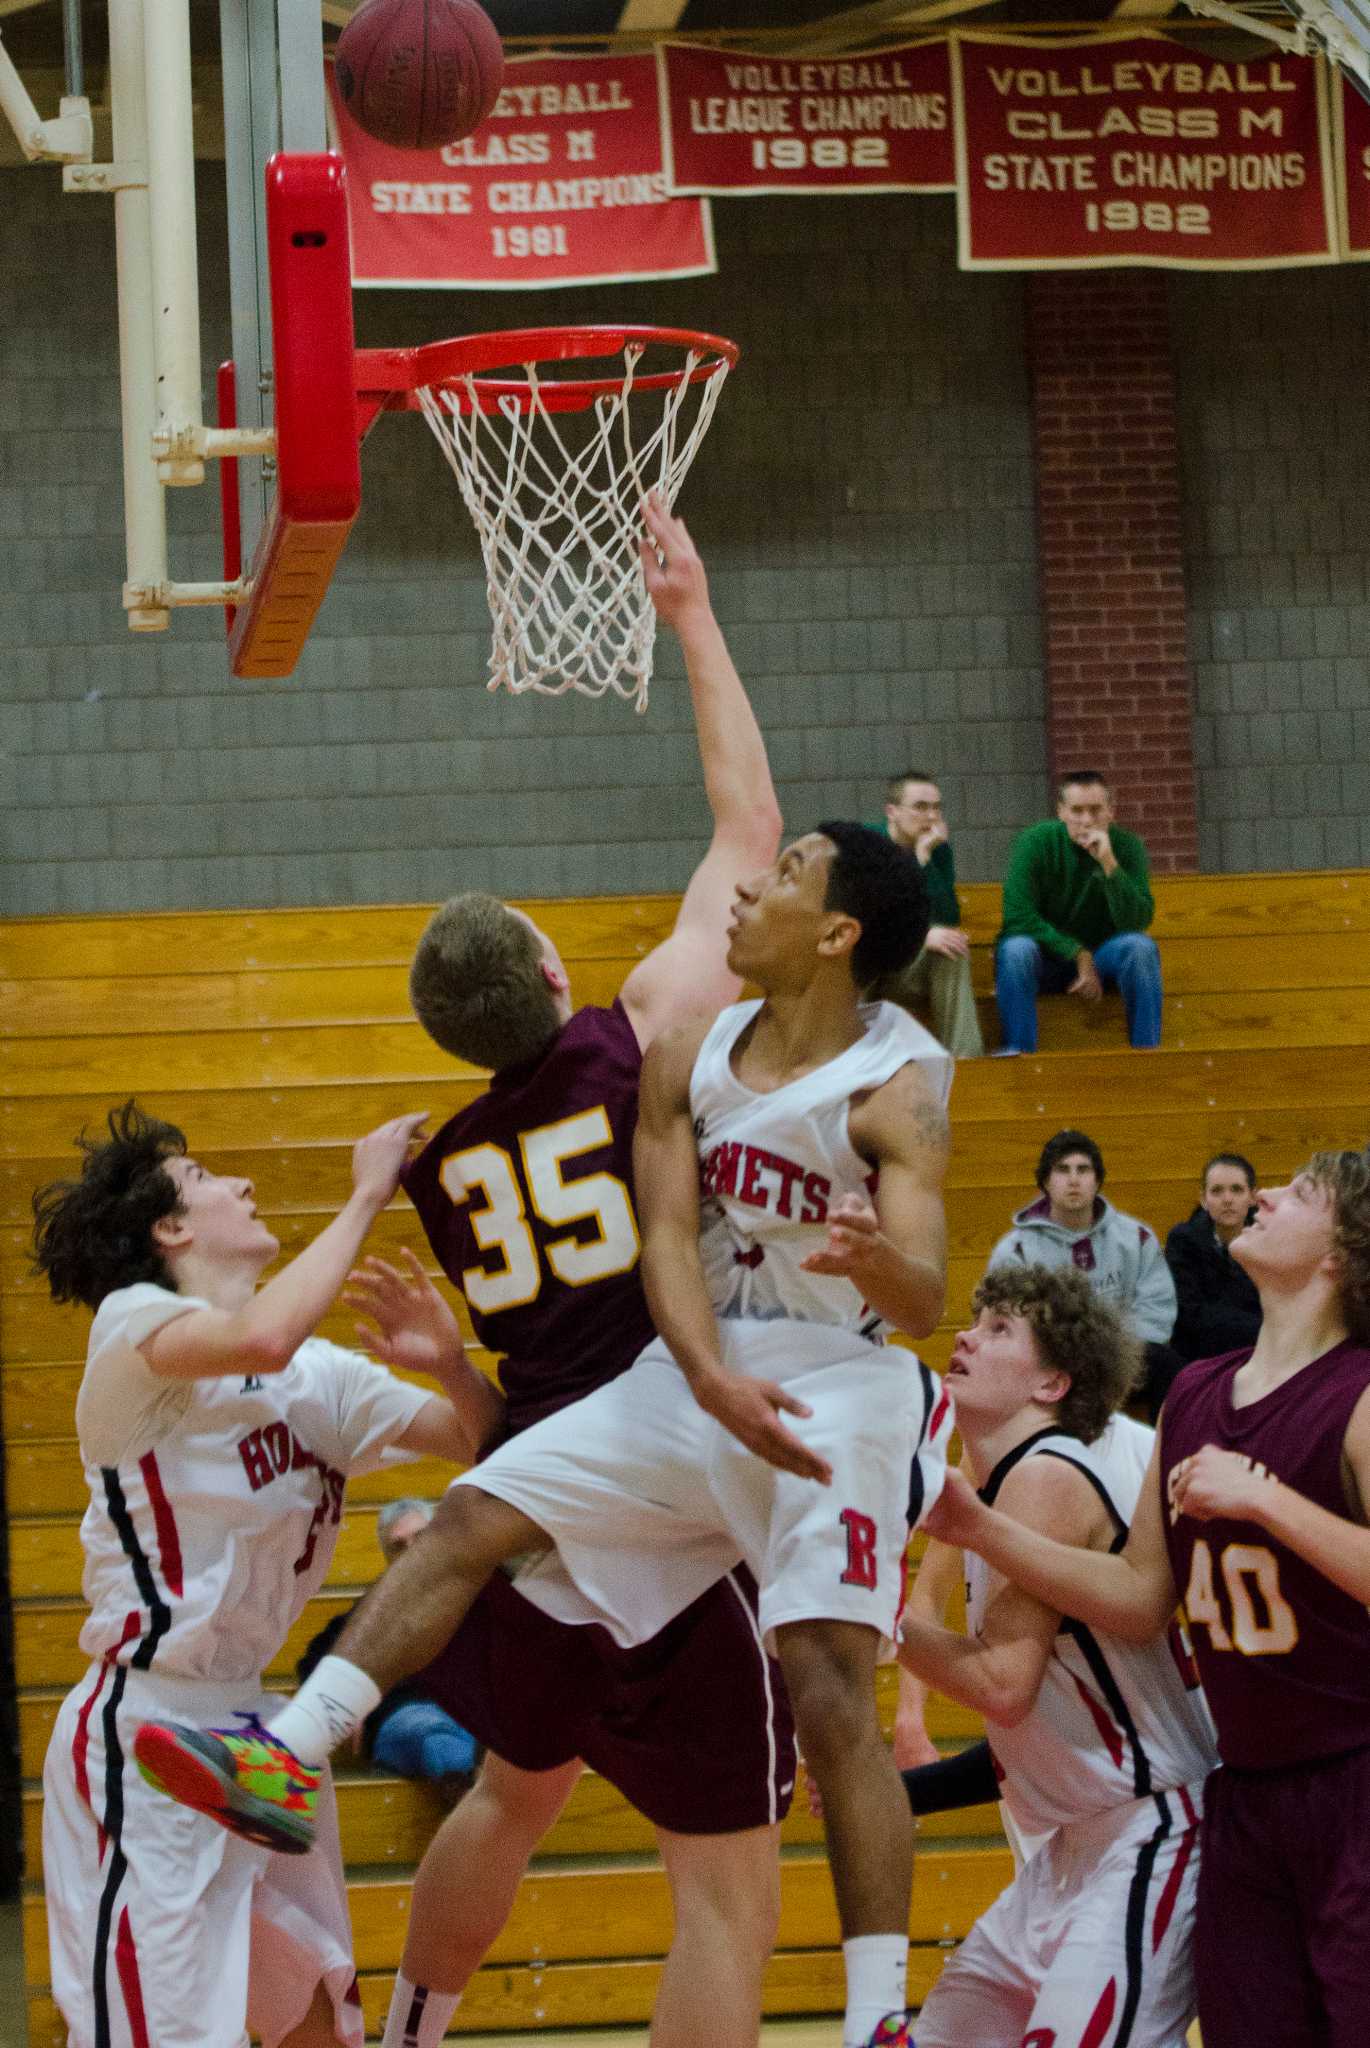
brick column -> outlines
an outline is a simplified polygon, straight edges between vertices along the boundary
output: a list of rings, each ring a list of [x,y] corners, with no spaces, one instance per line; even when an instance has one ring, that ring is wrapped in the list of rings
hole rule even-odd
[[[1165,278],[1153,270],[1034,272],[1027,281],[1027,326],[1034,415],[1049,750],[1053,774],[1074,767],[1096,767],[1111,780],[1119,822],[1141,833],[1158,872],[1194,870],[1198,864],[1191,674],[1188,660],[1177,432]]]

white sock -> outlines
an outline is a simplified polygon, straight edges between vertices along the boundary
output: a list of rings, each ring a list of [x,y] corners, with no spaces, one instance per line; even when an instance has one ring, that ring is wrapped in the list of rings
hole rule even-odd
[[[292,1699],[268,1719],[268,1727],[305,1766],[321,1766],[335,1748],[362,1724],[382,1699],[380,1690],[365,1672],[342,1657],[325,1655]]]
[[[401,1972],[397,1975],[380,2048],[438,2048],[444,2037],[449,2022],[460,2001],[461,1994],[439,1991],[427,1986],[415,1984]]]
[[[843,2048],[865,2048],[880,2021],[892,2013],[904,2014],[907,2001],[908,1938],[902,1934],[854,1937],[843,1942],[846,1983],[846,2009],[843,2032]]]

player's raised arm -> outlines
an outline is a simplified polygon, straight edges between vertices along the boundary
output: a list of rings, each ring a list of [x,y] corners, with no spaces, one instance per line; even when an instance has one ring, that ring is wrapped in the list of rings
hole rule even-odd
[[[644,1058],[633,1167],[642,1229],[641,1273],[653,1321],[701,1406],[757,1454],[781,1469],[826,1482],[831,1474],[826,1462],[812,1454],[779,1420],[781,1411],[805,1417],[812,1411],[772,1383],[742,1377],[727,1367],[700,1257],[699,1163],[689,1100],[690,1077],[703,1034],[702,1025],[680,1027],[661,1036]]]
[[[645,580],[659,618],[675,630],[684,652],[713,832],[707,852],[690,880],[672,935],[632,972],[621,997],[644,1047],[684,1008],[708,1015],[736,997],[741,983],[726,966],[728,916],[736,886],[770,864],[778,847],[781,822],[762,735],[710,603],[705,570],[684,523],[668,512],[655,492],[643,507],[648,536],[642,547]]]
[[[928,1335],[937,1326],[944,1304],[946,1280],[946,1229],[942,1193],[949,1148],[947,1116],[920,1069],[910,1062],[849,1113],[849,1129],[853,1144],[878,1167],[879,1177],[874,1203],[849,1195],[830,1212],[828,1243],[802,1262],[807,1270],[845,1275],[853,1281],[873,1310],[894,1326],[917,1338]]]
[[[1179,1603],[1165,1542],[1159,1494],[1161,1453],[1159,1436],[1124,1549],[1115,1555],[1078,1549],[1038,1533],[981,1501],[962,1473],[949,1471],[942,1494],[923,1524],[937,1540],[971,1549],[1006,1578],[1044,1604],[1098,1629],[1137,1643],[1148,1642],[1166,1628]]]

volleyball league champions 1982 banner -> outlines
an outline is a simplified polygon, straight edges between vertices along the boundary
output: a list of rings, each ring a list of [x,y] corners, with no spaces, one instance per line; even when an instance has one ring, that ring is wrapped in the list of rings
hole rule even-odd
[[[670,44],[658,48],[669,183],[677,193],[719,193],[934,191],[952,188],[956,174],[951,133],[949,56],[943,39],[849,58],[782,57]]]
[[[346,168],[354,282],[358,286],[446,286],[505,289],[694,275],[717,269],[707,200],[670,196],[665,176],[655,61],[647,56],[511,59],[495,109],[475,135],[442,148],[421,152],[391,148],[364,133],[332,98]]]
[[[1114,264],[1209,268],[1271,267],[1336,260],[1337,243],[1324,68],[1318,59],[1282,55],[1224,62],[1158,35],[1052,41],[958,35],[953,40],[960,258],[963,269],[1052,268]]]

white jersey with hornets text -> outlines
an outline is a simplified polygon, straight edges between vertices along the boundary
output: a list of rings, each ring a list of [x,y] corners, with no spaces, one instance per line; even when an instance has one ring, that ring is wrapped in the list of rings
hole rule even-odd
[[[83,1591],[91,1611],[79,1638],[86,1656],[176,1678],[240,1683],[255,1679],[277,1654],[289,1629],[324,1578],[336,1541],[346,1477],[374,1466],[433,1396],[398,1380],[360,1354],[311,1337],[280,1374],[178,1380],[155,1374],[138,1347],[169,1320],[208,1303],[145,1282],[108,1295],[95,1316],[75,1415],[90,1499],[81,1529],[85,1558]]]
[[[1067,1618],[1062,1621],[1033,1709],[1017,1727],[992,1726],[990,1744],[1001,1779],[1001,1796],[1021,1828],[1035,1832],[1075,1823],[1115,1807],[1202,1780],[1218,1761],[1213,1726],[1180,1623],[1150,1645],[1132,1645]],[[980,1494],[992,1505],[1010,1472],[1027,1456],[1053,1456],[1070,1462],[1085,1475],[1106,1506],[1116,1532],[1114,1548],[1121,1548],[1141,1490],[1154,1432],[1124,1417],[1115,1417],[1094,1447],[1049,1427],[1001,1459]],[[966,1553],[968,1628],[977,1634],[998,1583],[981,1559]]]
[[[863,1036],[837,1057],[775,1090],[757,1094],[736,1078],[731,1058],[739,1036],[762,1006],[753,1000],[729,1007],[716,1019],[698,1051],[690,1082],[690,1101],[701,1164],[701,1256],[712,1302],[719,1316],[764,1320],[783,1318],[848,1328],[879,1341],[885,1328],[847,1278],[804,1271],[800,1262],[823,1243],[829,1211],[847,1194],[871,1195],[876,1175],[850,1142],[848,1116],[853,1097],[877,1088],[910,1062],[918,1064],[938,1108],[946,1110],[954,1061],[929,1032],[895,1004],[862,1005]]]

